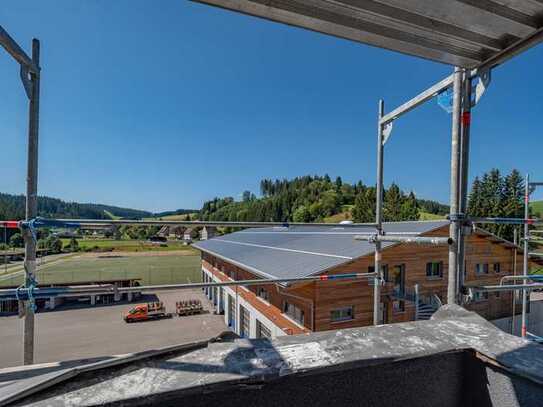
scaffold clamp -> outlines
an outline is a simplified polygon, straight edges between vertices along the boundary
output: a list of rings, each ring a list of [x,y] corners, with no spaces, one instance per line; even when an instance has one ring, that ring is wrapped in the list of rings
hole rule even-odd
[[[478,73],[478,79],[477,83],[475,87],[475,96],[471,106],[475,106],[479,101],[487,89],[490,84],[491,80],[491,70],[487,69]]]
[[[467,220],[467,218],[465,214],[463,213],[457,213],[455,214],[451,214],[447,215],[447,219],[451,221],[452,222],[462,222]]]
[[[382,144],[385,145],[389,138],[391,134],[393,127],[393,120],[385,125],[384,125],[382,129],[383,138],[382,140]]]

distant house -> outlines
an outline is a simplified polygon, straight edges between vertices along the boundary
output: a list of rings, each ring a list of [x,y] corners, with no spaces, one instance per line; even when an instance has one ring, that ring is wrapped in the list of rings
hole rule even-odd
[[[293,278],[313,275],[374,272],[374,244],[353,239],[355,234],[374,233],[374,228],[345,226],[346,227],[327,228],[319,226],[248,229],[193,244],[202,254],[202,280],[218,282],[264,278]],[[204,290],[232,330],[244,337],[267,337],[343,328],[373,325],[373,280],[326,280],[256,285],[236,288],[232,286],[208,288]],[[382,261],[385,284],[382,288],[379,309],[381,324],[429,318],[446,298],[448,267],[448,247],[387,243],[383,243]],[[465,285],[498,284],[501,277],[513,273],[513,254],[518,246],[477,228],[467,239]],[[512,308],[512,292],[496,293],[481,293],[465,308],[475,311],[489,320],[510,316]],[[407,233],[423,236],[448,236],[449,221],[417,221],[384,223],[385,232],[390,234]],[[518,254],[516,271],[522,270],[522,256]]]
[[[174,239],[179,239],[183,237],[185,229],[187,229],[183,226],[179,225],[164,225],[166,226],[162,226],[158,233],[159,236],[163,236],[167,238]]]
[[[52,310],[62,305],[78,304],[85,303],[91,306],[99,304],[108,304],[125,300],[129,302],[139,298],[141,294],[140,292],[130,292],[126,293],[81,293],[77,294],[69,293],[57,295],[47,298],[40,298],[36,300],[36,307],[40,310]],[[69,283],[39,284],[40,288],[69,286],[74,287],[83,287],[90,286],[97,287],[101,285],[108,287],[115,285],[118,287],[135,287],[141,285],[141,279],[136,278],[134,279],[112,279],[85,281],[74,281]],[[18,300],[14,299],[2,299],[0,302],[0,315],[7,314],[17,313],[19,308]],[[2,288],[16,288],[15,286],[11,287],[7,286]]]
[[[183,241],[186,243],[190,243],[193,241],[194,229],[190,228],[186,228],[184,231],[183,236]]]
[[[215,236],[216,234],[216,229],[215,227],[211,227],[207,226],[203,228],[200,233],[200,239],[203,240],[207,240]]]

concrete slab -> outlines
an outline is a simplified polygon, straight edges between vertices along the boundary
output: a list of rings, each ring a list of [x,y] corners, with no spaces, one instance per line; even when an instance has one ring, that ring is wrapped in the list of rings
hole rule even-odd
[[[175,312],[175,302],[183,299],[196,298],[201,300],[207,312],[201,315],[144,322],[126,325],[121,316],[136,303],[81,308],[51,311],[36,314],[36,363],[53,362],[64,360],[99,357],[137,352],[182,343],[206,340],[228,330],[222,316],[213,314],[212,305],[203,294],[201,290],[181,290],[155,293],[159,300],[164,302],[168,312]],[[15,316],[0,317],[0,367],[18,366],[21,362],[22,348],[22,321]]]
[[[221,405],[238,405],[235,401],[262,400],[259,395],[269,391],[271,405],[305,405],[302,400],[315,400],[317,406],[330,401],[327,392],[319,394],[320,389],[334,382],[329,391],[338,391],[337,398],[346,396],[343,387],[360,397],[359,387],[383,373],[382,378],[366,387],[368,392],[380,385],[387,392],[372,395],[383,403],[370,405],[436,405],[436,394],[449,393],[442,406],[465,405],[464,391],[474,400],[482,395],[488,403],[477,403],[472,405],[538,405],[531,403],[508,403],[533,394],[540,398],[543,381],[543,346],[503,333],[482,318],[459,307],[444,306],[432,320],[364,328],[358,328],[278,338],[274,340],[238,340],[232,343],[214,343],[203,349],[138,361],[122,368],[102,369],[81,375],[23,401],[21,405],[50,406],[119,404],[126,405],[176,405],[181,401],[203,405],[214,397],[221,397]],[[496,374],[516,388],[518,393],[503,393],[500,386],[489,387],[486,380]],[[397,381],[395,385],[401,397],[390,391],[390,379],[394,374]],[[504,397],[508,404],[490,404],[491,397]],[[424,399],[421,392],[431,389],[433,396]],[[307,384],[311,390],[296,387],[298,382]],[[347,405],[360,405],[360,399],[354,398]],[[412,401],[402,404],[404,395]],[[274,400],[271,394],[281,398]]]

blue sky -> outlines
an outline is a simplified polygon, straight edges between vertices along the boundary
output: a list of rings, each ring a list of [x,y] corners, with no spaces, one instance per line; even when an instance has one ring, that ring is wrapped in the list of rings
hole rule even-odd
[[[152,210],[201,207],[203,201],[218,196],[239,196],[245,188],[257,193],[260,179],[326,173],[351,181],[375,182],[375,152],[377,100],[384,97],[386,109],[391,109],[450,73],[450,67],[182,0],[151,1],[30,1],[2,0],[0,23],[28,51],[33,35],[42,41],[42,82],[39,193],[68,200],[103,203]],[[506,172],[514,168],[536,175],[543,172],[541,153],[542,84],[539,75],[543,61],[543,47],[538,47],[493,72],[493,84],[473,112],[470,172],[471,178],[495,166]],[[424,198],[449,201],[450,117],[432,101],[398,121],[386,150],[385,183],[394,182]],[[18,65],[1,49],[0,64],[0,182],[1,192],[22,193],[25,188],[27,115],[27,101],[18,78]]]

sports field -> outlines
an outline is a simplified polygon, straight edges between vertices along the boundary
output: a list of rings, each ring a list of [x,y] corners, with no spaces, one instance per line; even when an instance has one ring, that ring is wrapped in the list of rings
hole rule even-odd
[[[191,247],[186,245],[180,241],[169,241],[163,244],[146,241],[134,240],[96,239],[77,239],[80,250],[91,249],[95,249],[105,251],[128,251],[132,252],[153,251],[172,251],[185,250],[195,252]],[[70,239],[63,238],[61,240],[64,247],[69,244]]]
[[[101,281],[119,279],[141,279],[141,284],[150,285],[195,282],[200,281],[200,258],[195,250],[186,251],[153,253],[155,252],[133,253],[84,253],[50,264],[38,266],[37,279],[39,283],[67,283],[89,281]],[[0,286],[13,286],[22,284],[22,273],[16,273],[15,277],[0,280]]]

